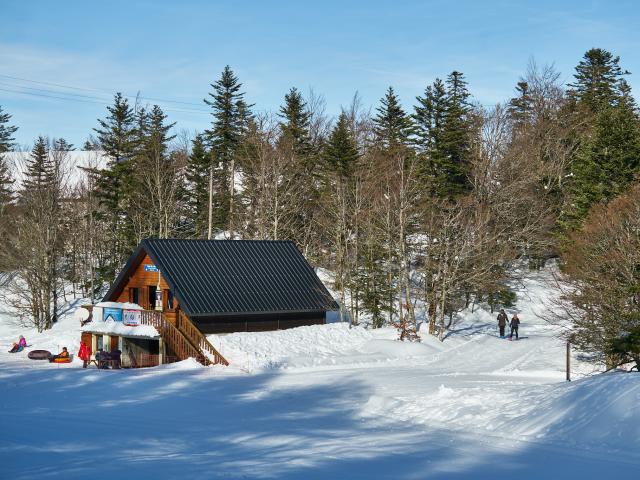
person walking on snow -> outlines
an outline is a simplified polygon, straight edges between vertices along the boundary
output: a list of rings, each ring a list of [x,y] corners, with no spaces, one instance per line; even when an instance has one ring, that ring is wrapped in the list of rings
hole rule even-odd
[[[518,330],[520,322],[519,318],[518,318],[517,314],[514,314],[512,318],[510,323],[511,331],[510,338],[512,339],[515,332],[515,337],[517,341],[518,339]]]
[[[499,330],[500,334],[500,338],[504,338],[505,334],[505,329],[508,319],[508,318],[504,310],[505,309],[501,309],[499,314],[497,318],[498,322]]]

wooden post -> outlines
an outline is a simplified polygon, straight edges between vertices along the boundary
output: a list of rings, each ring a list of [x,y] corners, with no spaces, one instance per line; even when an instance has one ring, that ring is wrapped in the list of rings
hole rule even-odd
[[[163,364],[164,343],[162,337],[160,337],[159,340],[159,359],[158,364],[161,365]]]
[[[567,381],[571,381],[570,374],[570,343],[571,342],[567,341],[566,346],[566,379]]]

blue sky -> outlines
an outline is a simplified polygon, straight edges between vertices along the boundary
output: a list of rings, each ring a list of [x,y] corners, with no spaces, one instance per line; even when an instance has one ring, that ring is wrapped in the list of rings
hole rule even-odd
[[[202,100],[227,63],[236,71],[244,85],[248,100],[260,110],[277,110],[286,91],[293,85],[306,92],[311,88],[326,99],[327,114],[336,115],[358,90],[365,106],[375,106],[389,84],[395,88],[408,109],[427,84],[455,69],[465,72],[475,101],[489,105],[508,99],[531,57],[541,64],[554,63],[564,81],[571,82],[574,68],[586,50],[597,45],[621,56],[621,65],[633,73],[628,79],[636,94],[640,87],[640,1],[388,1],[173,1],[58,1],[0,0],[0,103],[18,127],[17,142],[28,146],[38,134],[66,138],[79,147],[106,112],[106,106],[115,91],[161,99],[161,105],[180,130],[205,130],[210,119]]]

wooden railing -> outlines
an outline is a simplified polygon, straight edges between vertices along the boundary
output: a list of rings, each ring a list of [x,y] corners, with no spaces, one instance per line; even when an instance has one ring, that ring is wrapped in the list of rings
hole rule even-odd
[[[146,367],[151,367],[160,365],[160,358],[164,364],[172,363],[176,362],[179,358],[172,356],[163,356],[155,354],[138,354],[135,359],[135,363],[139,368]]]
[[[154,327],[160,331],[163,327],[163,325],[166,321],[160,311],[148,310],[141,310],[140,312],[141,314],[140,323],[144,325],[149,325]]]
[[[144,325],[150,325],[156,328],[163,339],[181,361],[191,356],[204,365],[219,364],[228,365],[227,360],[209,343],[201,332],[191,323],[187,317],[182,315],[181,322],[184,326],[181,330],[166,320],[162,312],[157,311],[143,310],[141,313],[140,323]],[[188,330],[188,334],[184,332]]]
[[[180,332],[184,334],[191,343],[196,346],[211,360],[213,364],[222,364],[228,366],[228,362],[217,350],[181,310],[176,318],[176,325]]]

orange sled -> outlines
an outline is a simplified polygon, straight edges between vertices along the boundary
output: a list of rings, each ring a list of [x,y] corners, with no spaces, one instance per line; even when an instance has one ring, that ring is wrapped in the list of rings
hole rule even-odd
[[[67,358],[53,358],[48,361],[51,363],[71,363],[71,358],[69,357],[65,357]]]

